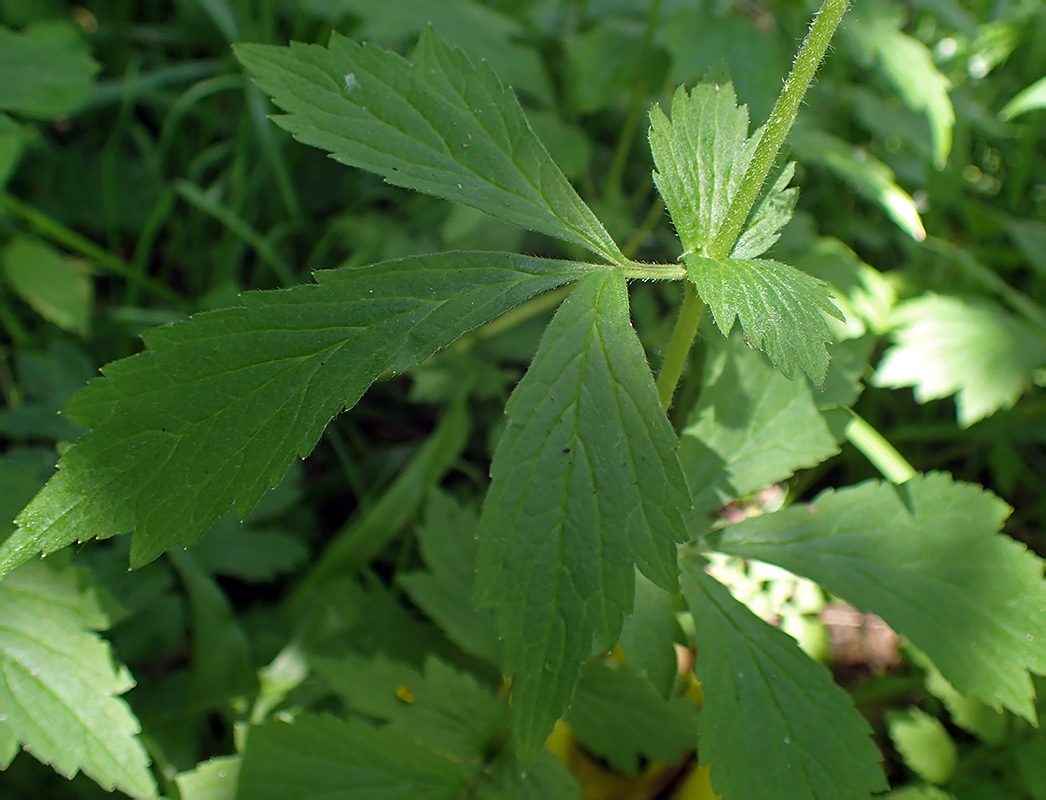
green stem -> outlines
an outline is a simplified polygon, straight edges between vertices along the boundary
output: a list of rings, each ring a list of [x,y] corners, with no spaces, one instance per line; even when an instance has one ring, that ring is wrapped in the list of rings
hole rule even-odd
[[[856,413],[850,410],[852,417],[844,429],[844,434],[849,442],[855,446],[881,473],[889,481],[896,484],[903,484],[918,473],[907,460],[884,438],[882,434]]]
[[[9,194],[0,192],[0,208],[33,227],[38,233],[93,262],[105,271],[121,277],[174,304],[179,308],[184,308],[186,304],[183,298],[163,284],[131,268],[125,261],[86,238],[68,228],[33,206],[20,200]]]
[[[704,306],[697,294],[695,286],[688,280],[685,290],[684,298],[656,384],[661,407],[667,412],[686,363],[693,342],[696,336]]]
[[[849,4],[849,0],[825,0],[813,22],[796,58],[791,72],[765,126],[751,162],[734,197],[729,206],[724,221],[705,253],[711,258],[724,258],[728,256],[741,233],[761,189],[776,160],[779,150],[792,126],[806,92],[825,54],[836,29]]]

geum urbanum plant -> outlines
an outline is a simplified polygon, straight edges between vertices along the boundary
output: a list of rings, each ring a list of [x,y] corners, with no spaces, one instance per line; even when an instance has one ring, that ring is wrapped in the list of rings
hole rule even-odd
[[[846,0],[828,0],[814,21],[768,123],[753,134],[728,82],[678,89],[668,115],[655,106],[649,130],[656,182],[682,244],[681,264],[643,264],[627,259],[547,154],[513,95],[485,64],[475,65],[431,30],[422,35],[412,60],[334,34],[328,47],[240,45],[237,57],[285,114],[276,121],[300,140],[395,184],[468,205],[593,253],[594,261],[557,260],[502,252],[445,252],[317,273],[315,284],[243,294],[242,304],[145,333],[145,352],[109,365],[64,410],[88,431],[60,460],[58,473],[19,515],[16,532],[0,547],[0,572],[78,541],[132,532],[131,563],[137,568],[179,544],[192,544],[233,505],[242,517],[316,442],[332,416],[352,406],[380,375],[407,371],[464,334],[543,291],[573,283],[506,408],[508,423],[491,465],[491,482],[478,523],[474,599],[493,610],[499,641],[489,648],[511,682],[511,751],[523,769],[532,766],[556,720],[568,710],[587,661],[621,641],[629,663],[670,679],[652,681],[663,695],[672,690],[674,622],[660,627],[680,593],[689,611],[704,699],[697,726],[701,763],[712,765],[712,785],[729,800],[860,798],[886,787],[869,727],[840,688],[783,633],[756,617],[703,569],[712,550],[783,566],[884,619],[922,651],[958,691],[1035,722],[1031,672],[1046,673],[1046,603],[1041,562],[998,530],[1010,509],[990,493],[942,474],[912,475],[898,485],[874,481],[824,494],[812,501],[716,530],[708,515],[725,502],[816,464],[838,450],[805,376],[847,407],[859,389],[856,378],[829,374],[827,315],[837,316],[827,285],[788,265],[760,257],[776,240],[797,201],[789,164],[764,188],[804,94],[845,10]],[[297,797],[318,796],[324,779],[309,759],[344,760],[331,774],[349,782],[357,769],[412,797],[460,797],[487,781],[510,797],[521,772],[491,777],[489,753],[431,752],[395,730],[304,714],[291,726],[275,722],[250,733],[239,788],[241,798],[281,797],[281,786],[298,785]],[[687,289],[656,383],[629,317],[628,279],[684,281]],[[725,337],[739,320],[743,336],[712,341],[704,389],[681,439],[665,416],[706,305]],[[69,754],[43,736],[31,702],[5,721],[25,747],[70,771],[80,767],[104,784],[126,788],[130,779],[89,751]],[[487,724],[499,701],[473,683],[440,673],[437,662],[429,679],[458,687],[473,704],[464,724]]]

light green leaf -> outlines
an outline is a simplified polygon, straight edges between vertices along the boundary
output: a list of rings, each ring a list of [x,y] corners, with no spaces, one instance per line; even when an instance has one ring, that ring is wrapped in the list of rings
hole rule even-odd
[[[108,644],[93,632],[106,626],[106,620],[91,591],[80,586],[81,574],[74,568],[55,569],[37,562],[12,573],[0,585],[0,720],[34,756],[68,778],[81,771],[110,792],[114,787],[136,798],[157,798],[156,784],[149,769],[149,758],[136,736],[140,729],[137,719],[119,696],[134,685],[126,669],[114,666]]]
[[[859,194],[880,206],[890,219],[915,241],[924,241],[926,235],[919,213],[911,196],[897,184],[895,174],[888,166],[863,149],[853,146],[839,138],[819,130],[797,127],[790,138],[794,155],[802,162],[822,165],[836,174],[845,181]]]
[[[671,122],[657,104],[650,112],[649,140],[656,168],[654,180],[670,214],[686,254],[700,253],[713,240],[724,219],[730,203],[751,160],[761,131],[748,138],[748,114],[746,106],[738,107],[732,85],[699,84],[690,93],[681,85],[674,95],[671,108]]]
[[[935,784],[945,784],[954,773],[958,760],[958,752],[954,742],[940,721],[918,708],[892,709],[886,712],[885,719],[890,737],[907,766],[923,779]]]
[[[87,97],[99,66],[91,57],[81,31],[75,26],[67,22],[50,21],[34,24],[20,34],[0,26],[0,109],[39,119],[52,119],[68,115],[77,109]]]
[[[473,602],[478,520],[471,510],[459,505],[447,495],[437,491],[430,496],[424,522],[415,531],[423,559],[429,568],[428,572],[401,573],[396,578],[417,605],[457,644],[468,652],[494,664],[500,663],[501,648],[493,616],[489,609],[476,609]]]
[[[678,594],[669,594],[638,573],[636,577],[634,606],[632,614],[625,619],[620,638],[620,645],[625,655],[626,662],[637,675],[644,676],[661,696],[667,699],[673,692],[678,672],[678,658],[674,644],[683,641],[683,635],[676,617]]]
[[[692,494],[695,514],[705,514],[740,496],[789,477],[798,469],[813,467],[838,452],[838,447],[815,403],[809,384],[803,379],[789,380],[772,368],[763,356],[747,347],[735,335],[708,363],[702,383],[703,390],[681,435],[679,457]]]
[[[684,559],[683,564],[683,593],[693,615],[698,647],[696,673],[705,692],[699,725],[701,762],[710,766],[713,789],[724,796],[755,800],[858,800],[887,787],[878,764],[880,753],[869,737],[871,731],[844,691],[833,683],[826,669],[808,658],[788,635],[766,624],[733,598],[719,582],[706,574],[699,559]]]
[[[731,256],[740,259],[749,259],[759,257],[780,238],[781,230],[791,218],[799,195],[798,187],[787,188],[795,172],[795,163],[791,162],[784,169],[754,208],[747,227],[735,245]]]
[[[197,765],[193,770],[181,773],[174,778],[181,797],[193,800],[235,800],[237,789],[237,783],[242,760],[240,756],[224,756],[213,758]]]
[[[638,774],[643,758],[674,763],[697,745],[697,707],[681,696],[668,700],[658,694],[649,683],[635,675],[626,668],[603,660],[596,660],[585,666],[573,702],[565,718],[586,750],[603,758],[618,772],[634,777]]]
[[[971,484],[955,483],[945,474],[918,476],[898,487],[872,481],[847,489],[822,493],[807,507],[794,507],[727,527],[716,548],[730,554],[767,561],[809,578],[863,610],[880,615],[896,632],[909,638],[959,691],[975,695],[995,709],[1005,708],[1034,720],[1033,689],[1027,671],[1046,674],[1046,590],[1042,562],[1018,543],[997,533],[1010,508],[995,496]]]
[[[629,320],[627,290],[622,273],[607,271],[582,279],[548,326],[531,367],[507,403],[508,424],[491,466],[492,481],[481,516],[476,595],[484,605],[494,605],[505,650],[505,671],[513,674],[513,731],[522,763],[531,761],[572,696],[581,666],[596,647],[608,648],[616,642],[624,615],[633,609],[634,564],[656,584],[670,591],[677,585],[676,542],[686,538],[681,511],[689,505],[686,485],[675,454],[676,438],[659,404],[644,353]]]
[[[5,722],[0,722],[0,770],[6,770],[10,765],[21,750],[20,743]]]
[[[998,114],[1004,120],[1009,120],[1033,110],[1046,108],[1046,75],[1027,87],[1012,98]]]
[[[289,794],[298,800],[372,800],[379,797],[383,800],[460,800],[468,786],[465,776],[459,767],[441,756],[431,753],[401,732],[384,728],[376,728],[357,720],[342,721],[327,715],[302,715],[293,724],[271,722],[251,730],[241,770],[237,797],[241,800],[286,800]]]
[[[237,56],[259,84],[288,115],[275,119],[299,140],[330,152],[337,161],[381,174],[388,182],[470,205],[506,221],[581,245],[612,262],[623,263],[624,256],[548,155],[530,127],[511,90],[505,89],[488,65],[473,66],[463,52],[447,45],[431,28],[421,36],[411,64],[398,55],[333,34],[328,48],[295,43],[288,47],[237,45]]]
[[[1046,363],[1046,336],[989,301],[928,294],[902,304],[896,310],[894,319],[898,326],[893,335],[895,342],[885,353],[875,374],[874,383],[879,386],[895,387],[912,386],[919,403],[956,394],[957,420],[966,427],[1002,408],[1010,408],[1029,387],[1033,371]]]
[[[93,285],[90,276],[83,266],[69,259],[50,246],[27,238],[17,238],[4,249],[3,260],[6,278],[12,289],[44,318],[65,330],[84,335],[88,334],[93,298]]]
[[[67,416],[92,430],[61,458],[59,472],[18,518],[20,529],[0,547],[0,575],[37,553],[52,551],[72,542],[137,530],[131,552],[132,564],[141,565],[179,542],[192,543],[233,504],[244,517],[268,488],[277,484],[295,457],[307,455],[332,416],[352,405],[384,370],[400,372],[415,365],[468,330],[496,316],[530,296],[566,282],[597,267],[507,254],[444,253],[316,273],[317,283],[287,290],[245,293],[241,307],[200,314],[188,321],[145,333],[147,352],[106,366],[104,375],[68,401]]]
[[[725,336],[729,336],[736,318],[749,345],[767,353],[774,365],[790,379],[798,366],[817,386],[823,383],[829,365],[826,344],[833,340],[823,314],[841,318],[841,314],[832,302],[827,284],[790,266],[766,259],[713,259],[691,254],[685,257],[688,276],[711,311],[718,327]]]
[[[863,3],[844,29],[844,40],[849,40],[865,63],[877,62],[886,79],[890,81],[910,108],[925,113],[932,129],[934,161],[938,169],[944,169],[951,147],[955,115],[948,93],[951,83],[935,66],[932,54],[925,44],[901,31],[902,13],[899,7],[880,0]]]

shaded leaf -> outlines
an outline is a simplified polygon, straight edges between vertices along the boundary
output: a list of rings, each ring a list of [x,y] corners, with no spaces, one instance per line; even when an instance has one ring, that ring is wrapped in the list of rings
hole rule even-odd
[[[939,720],[916,707],[912,708],[887,710],[885,720],[890,737],[906,765],[923,779],[935,784],[944,784],[954,773],[958,760],[958,753],[955,743]]]
[[[328,48],[295,43],[290,46],[238,45],[235,53],[259,84],[288,115],[275,119],[299,140],[330,152],[339,162],[381,174],[388,182],[470,205],[509,222],[581,245],[615,263],[625,259],[588,207],[583,203],[532,131],[516,99],[485,63],[474,68],[462,51],[449,47],[431,28],[421,36],[411,64],[398,55],[333,34]]]
[[[620,644],[628,664],[637,675],[644,676],[661,696],[667,699],[673,692],[678,672],[678,658],[674,644],[683,641],[682,632],[676,617],[678,594],[671,594],[658,587],[640,574],[636,574],[635,599],[632,615],[626,617],[620,636]]]
[[[81,32],[76,26],[65,22],[49,21],[34,24],[20,34],[0,26],[0,110],[6,110],[37,119],[53,119],[72,113],[81,105],[88,95],[99,66],[91,57]]]
[[[505,407],[509,422],[492,462],[492,483],[481,515],[476,597],[494,607],[505,650],[505,671],[513,675],[513,731],[521,761],[530,762],[571,698],[582,664],[596,648],[613,646],[633,602],[634,564],[661,588],[674,589],[677,575],[675,542],[686,538],[681,512],[688,504],[686,485],[675,454],[676,438],[659,404],[643,350],[629,322],[626,283],[620,272],[609,271],[583,278],[552,320],[529,369]]]
[[[833,683],[828,671],[807,657],[788,635],[766,624],[733,598],[723,585],[705,573],[699,558],[683,560],[683,594],[692,612],[698,646],[696,673],[705,692],[699,725],[701,762],[711,765],[712,787],[724,796],[758,800],[829,800],[870,798],[872,792],[887,788],[878,764],[879,752],[869,737],[871,730],[843,690]]]
[[[496,316],[531,295],[566,282],[595,267],[507,254],[444,253],[316,273],[317,283],[279,291],[247,292],[242,306],[197,315],[188,321],[145,333],[146,352],[104,367],[105,378],[95,380],[68,402],[65,412],[74,421],[91,429],[60,460],[59,471],[18,518],[20,528],[0,549],[0,575],[36,553],[53,551],[69,543],[136,530],[131,553],[132,564],[141,565],[179,542],[192,543],[233,504],[242,518],[268,488],[278,483],[295,457],[309,453],[331,417],[353,405],[383,370],[402,371],[415,365],[468,330]]]
[[[827,343],[833,340],[823,313],[841,318],[841,314],[832,302],[827,284],[792,267],[771,260],[730,258],[717,260],[691,254],[685,257],[687,271],[701,298],[708,306],[720,331],[728,337],[737,319],[748,343],[767,353],[774,365],[790,379],[798,367],[819,385],[824,381],[828,365]]]
[[[44,318],[65,330],[84,335],[88,333],[94,293],[91,277],[83,266],[72,261],[50,246],[30,239],[19,237],[9,244],[3,252],[3,263],[7,280],[13,290]]]
[[[793,507],[727,527],[716,547],[726,553],[766,561],[812,579],[864,611],[878,614],[897,632],[909,638],[960,692],[973,694],[995,709],[1005,708],[1034,720],[1033,688],[1027,672],[1046,673],[1046,590],[1042,562],[1019,543],[997,533],[1010,508],[997,497],[971,484],[955,483],[945,474],[932,474],[913,478],[899,487],[871,481],[848,489],[823,492],[807,507]]]

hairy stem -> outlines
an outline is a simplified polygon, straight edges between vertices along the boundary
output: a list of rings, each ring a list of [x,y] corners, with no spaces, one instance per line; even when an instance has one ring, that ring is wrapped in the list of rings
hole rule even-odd
[[[697,294],[696,287],[687,280],[683,301],[656,384],[661,407],[665,412],[669,408],[677,386],[684,369],[691,346],[696,336],[704,306]]]

